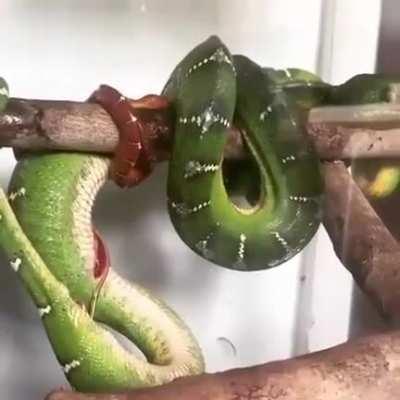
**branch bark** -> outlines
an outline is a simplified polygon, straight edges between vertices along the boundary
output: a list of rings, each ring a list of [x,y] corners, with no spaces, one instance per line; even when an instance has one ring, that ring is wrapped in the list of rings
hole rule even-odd
[[[259,366],[228,371],[216,374],[207,374],[195,377],[183,378],[163,386],[118,394],[82,394],[63,391],[50,394],[46,400],[237,400],[375,400],[397,400],[400,392],[400,332],[376,335],[355,340],[349,343],[326,350],[290,360],[275,362]]]
[[[0,114],[0,145],[33,150],[68,150],[109,153],[115,149],[118,139],[118,132],[110,117],[99,105],[81,102],[37,100],[11,99],[5,113]],[[376,104],[372,105],[348,106],[331,106],[312,109],[308,116],[307,131],[315,146],[317,152],[322,160],[330,160],[359,158],[398,157],[400,153],[400,104]],[[245,154],[240,134],[233,129],[230,134],[226,154],[227,158],[244,158]],[[161,153],[160,159],[165,159],[165,151],[171,138],[163,138],[152,147],[159,148]],[[161,138],[155,138],[156,142]]]
[[[324,163],[323,168],[325,183],[324,225],[333,244],[336,254],[343,264],[351,273],[360,287],[374,303],[382,315],[388,318],[397,319],[400,315],[400,275],[398,265],[400,258],[400,245],[382,222],[369,202],[355,183],[342,162]]]
[[[29,100],[12,98],[9,102],[6,111],[0,114],[0,147],[10,147],[34,151],[43,150],[61,150],[106,153],[112,153],[116,147],[119,139],[119,133],[111,118],[99,104],[83,102],[36,100]],[[150,145],[154,151],[157,161],[162,161],[166,159],[170,151],[172,135],[172,128],[161,135],[155,135],[149,139]],[[244,153],[242,139],[237,131],[231,129],[225,154],[229,158],[244,158]]]

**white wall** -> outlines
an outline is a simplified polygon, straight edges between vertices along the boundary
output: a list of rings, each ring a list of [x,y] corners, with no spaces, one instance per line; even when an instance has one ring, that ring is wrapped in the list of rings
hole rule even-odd
[[[374,310],[367,306],[363,296],[356,287],[357,303],[352,305],[352,277],[339,263],[334,254],[332,246],[324,229],[321,229],[316,242],[315,253],[315,263],[308,267],[312,277],[312,283],[310,288],[301,292],[302,297],[305,297],[310,305],[299,317],[304,323],[304,317],[308,315],[309,329],[303,342],[304,347],[300,347],[300,353],[310,350],[319,350],[335,344],[343,342],[346,338],[371,328],[372,322],[359,316],[359,308],[366,308],[374,314]],[[317,64],[320,75],[326,80],[335,84],[342,83],[354,75],[375,70],[376,56],[381,10],[381,2],[377,0],[324,0],[323,4],[321,30],[321,37],[320,56]],[[303,337],[301,333],[297,336]]]
[[[219,34],[234,53],[242,52],[265,65],[279,67],[295,66],[321,72],[326,79],[341,80],[361,70],[372,71],[379,14],[379,1],[361,2],[310,0],[304,3],[285,0],[156,1],[58,0],[2,0],[0,7],[0,73],[8,80],[14,97],[84,100],[101,83],[111,84],[133,97],[160,91],[173,67],[191,48],[211,34]],[[281,267],[268,271],[245,274],[221,269],[201,260],[178,239],[167,216],[165,197],[166,165],[159,167],[153,177],[141,186],[128,192],[122,192],[111,185],[101,193],[95,212],[96,223],[111,246],[113,265],[127,277],[148,287],[174,307],[192,328],[204,350],[209,371],[245,366],[280,358],[335,344],[347,338],[351,285],[350,276],[338,263],[323,231],[308,249]],[[39,398],[52,387],[65,383],[30,300],[4,262],[0,284],[0,381],[3,399]],[[10,151],[2,150],[0,154],[0,182],[5,186],[14,163]],[[336,38],[333,50],[327,53],[327,34]],[[364,42],[356,33],[363,28],[370,36]],[[369,16],[360,18],[358,8],[362,3],[363,14],[370,9]],[[355,59],[351,55],[355,48],[364,55]],[[320,32],[323,32],[322,53]]]

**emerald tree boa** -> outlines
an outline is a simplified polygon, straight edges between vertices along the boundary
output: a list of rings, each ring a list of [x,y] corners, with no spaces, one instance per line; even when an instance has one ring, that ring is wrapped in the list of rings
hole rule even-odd
[[[278,70],[263,68],[244,56],[233,56],[217,37],[211,37],[191,51],[176,67],[162,93],[172,103],[175,114],[175,130],[167,187],[169,212],[175,229],[184,242],[199,255],[223,267],[244,271],[272,268],[283,263],[303,249],[314,235],[320,223],[323,188],[318,159],[304,133],[304,121],[311,106],[325,104],[345,104],[389,101],[391,79],[376,75],[360,75],[339,86],[330,86],[311,73],[296,69]],[[3,194],[0,199],[0,243],[8,257],[10,265],[22,280],[35,303],[59,363],[72,386],[81,391],[110,391],[162,384],[180,376],[203,373],[204,363],[200,348],[187,326],[167,305],[140,286],[128,282],[110,268],[106,247],[92,225],[92,208],[97,192],[110,177],[111,159],[93,154],[54,152],[49,154],[24,154],[18,162],[9,185],[8,199]],[[133,149],[138,152],[127,155],[128,162],[137,166],[132,178],[135,183],[152,171],[142,145],[140,125],[135,125],[135,140],[119,150]],[[228,131],[234,127],[241,132],[249,157],[248,161],[230,163],[222,158]],[[104,326],[111,328],[130,339],[144,354],[145,360],[124,349]],[[112,93],[104,100],[104,105],[113,98],[112,106],[129,117],[125,124],[137,122],[123,101]],[[0,111],[4,110],[9,96],[6,82],[0,80]],[[245,206],[232,200],[236,195],[247,198]],[[118,169],[119,180],[125,178]]]

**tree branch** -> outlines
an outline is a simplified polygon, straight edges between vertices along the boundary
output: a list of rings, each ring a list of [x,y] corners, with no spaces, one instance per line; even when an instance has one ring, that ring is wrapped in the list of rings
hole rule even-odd
[[[122,394],[99,394],[95,395],[66,392],[53,392],[45,400],[241,400],[375,400],[397,400],[400,392],[400,332],[376,335],[355,340],[349,343],[326,350],[290,360],[269,363],[261,366],[232,370],[216,374],[206,374],[196,377],[182,378],[160,387],[129,392]]]
[[[355,183],[342,162],[333,162],[323,164],[325,186],[324,225],[332,241],[336,254],[343,264],[351,273],[360,287],[374,303],[382,315],[388,318],[400,317],[400,275],[398,265],[400,258],[400,245],[382,222],[369,202]]]
[[[117,145],[119,137],[118,131],[110,116],[98,104],[83,102],[14,99],[9,100],[7,108],[0,116],[0,147],[12,147],[20,149],[39,150],[68,150],[105,153],[112,153]],[[162,161],[166,159],[170,150],[173,130],[169,129],[162,133],[150,137],[150,145],[153,149],[157,160]],[[244,153],[241,136],[237,131],[231,129],[225,154],[230,158],[244,158]]]
[[[400,103],[383,103],[381,104],[373,104],[353,106],[330,106],[311,109],[309,114],[307,130],[321,159],[332,160],[363,158],[385,158],[400,157]]]
[[[38,150],[49,149],[70,150],[107,153],[113,152],[118,140],[118,132],[110,117],[99,105],[79,102],[11,99],[5,112],[0,115],[0,146],[7,146],[25,149]],[[326,160],[357,158],[396,157],[400,156],[400,104],[375,104],[373,105],[321,107],[313,109],[309,114],[307,130],[321,159]],[[232,158],[245,158],[241,137],[238,131],[231,130],[225,157]],[[165,154],[171,141],[172,129],[163,137],[154,137],[154,147],[161,150],[160,160],[165,159]]]

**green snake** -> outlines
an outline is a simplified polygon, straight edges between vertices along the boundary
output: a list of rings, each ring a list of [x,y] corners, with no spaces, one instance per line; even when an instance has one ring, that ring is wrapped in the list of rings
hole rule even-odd
[[[310,108],[316,105],[362,103],[388,101],[391,80],[378,75],[360,75],[339,86],[331,86],[320,81],[315,75],[298,69],[276,70],[259,66],[244,56],[233,56],[219,39],[215,35],[199,45],[182,60],[173,72],[163,91],[173,105],[176,115],[175,132],[168,179],[168,207],[173,225],[183,241],[202,257],[225,267],[240,270],[266,269],[283,263],[305,247],[320,225],[323,188],[318,159],[304,133],[304,121]],[[3,194],[0,199],[0,243],[9,258],[10,264],[22,280],[36,305],[55,353],[70,384],[80,391],[100,392],[162,384],[181,376],[201,373],[205,369],[201,350],[189,329],[171,309],[140,286],[127,282],[112,269],[98,292],[98,282],[91,272],[95,256],[91,212],[97,192],[108,179],[110,159],[94,154],[55,152],[50,154],[26,154],[18,162],[10,182],[8,200]],[[234,127],[239,129],[250,159],[230,165],[223,156],[228,133]],[[105,326],[122,334],[135,343],[145,356],[145,361],[124,349]],[[7,84],[0,79],[0,111],[4,110],[9,96]],[[249,204],[245,207],[232,201],[235,192],[248,197]],[[96,292],[95,307],[89,307]]]

